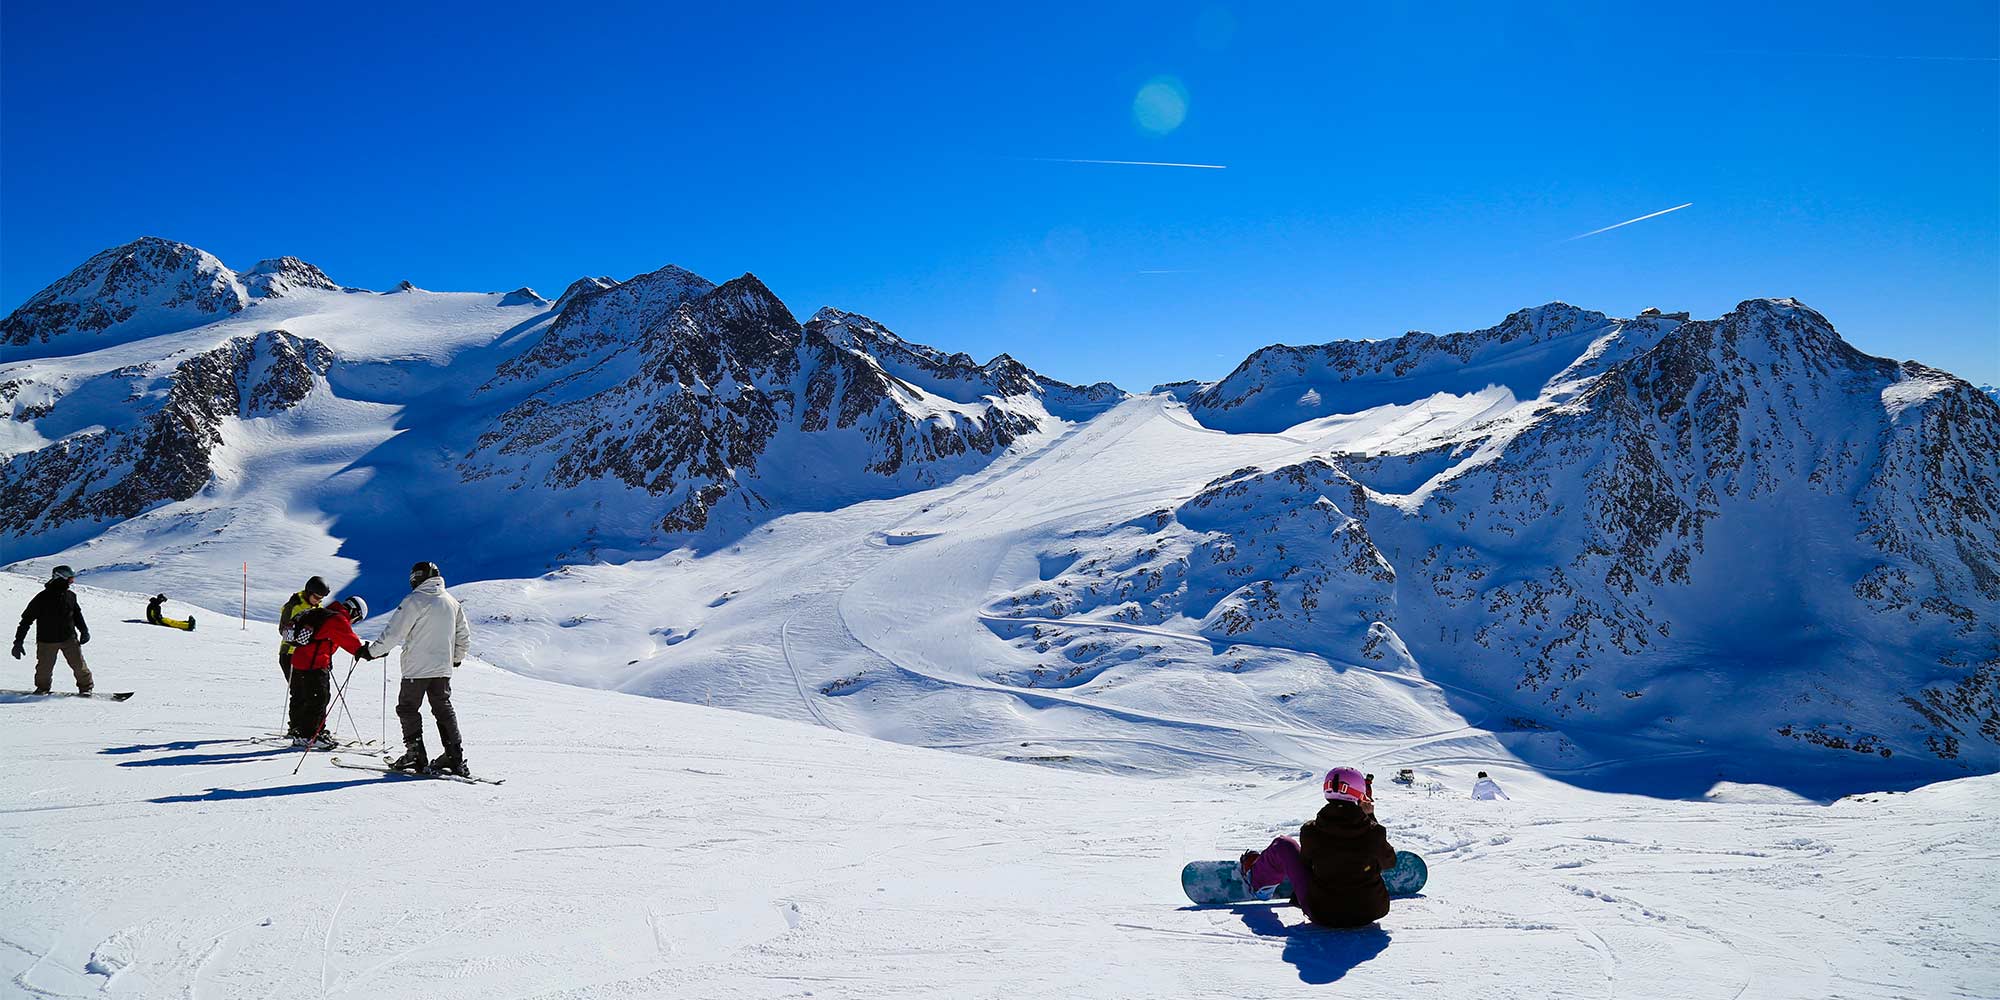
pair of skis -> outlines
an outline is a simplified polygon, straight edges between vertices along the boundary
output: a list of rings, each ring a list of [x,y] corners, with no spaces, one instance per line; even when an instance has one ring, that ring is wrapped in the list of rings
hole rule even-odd
[[[396,770],[379,761],[348,760],[335,755],[329,760],[333,765],[346,768],[372,771],[390,775],[412,778],[426,778],[450,780],[466,783],[498,785],[503,784],[505,779],[501,779],[453,774],[448,772]]]

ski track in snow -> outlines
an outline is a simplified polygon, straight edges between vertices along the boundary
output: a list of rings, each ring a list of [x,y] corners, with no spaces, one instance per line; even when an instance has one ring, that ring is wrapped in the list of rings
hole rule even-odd
[[[607,998],[705,996],[1299,997],[1341,995],[1463,997],[1960,997],[1998,994],[1994,803],[2000,778],[1986,776],[1824,806],[1662,800],[1586,791],[1518,768],[1503,773],[1512,802],[1465,798],[1475,764],[1424,765],[1418,787],[1383,785],[1380,813],[1396,845],[1429,858],[1432,883],[1371,929],[1312,928],[1287,906],[1188,907],[1177,886],[1182,861],[1229,856],[1296,827],[1318,804],[1317,784],[1301,767],[1281,776],[1217,749],[1218,773],[1166,778],[1084,773],[896,745],[819,726],[533,680],[473,662],[455,684],[473,768],[508,780],[504,787],[381,779],[335,768],[317,753],[291,778],[292,756],[216,752],[264,730],[277,692],[262,631],[168,632],[119,620],[114,608],[144,596],[85,590],[99,623],[89,651],[102,682],[140,692],[124,704],[57,699],[0,705],[0,994],[33,997]],[[836,624],[802,614],[788,650],[799,657],[840,635]],[[0,603],[18,605],[34,582],[0,574]],[[790,697],[840,704],[786,675]]]

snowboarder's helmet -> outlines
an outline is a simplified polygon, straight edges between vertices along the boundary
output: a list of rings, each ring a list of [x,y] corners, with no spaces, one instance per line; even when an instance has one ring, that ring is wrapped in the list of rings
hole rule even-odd
[[[70,567],[66,565],[59,565],[53,568],[51,576],[51,581],[72,581],[76,575],[75,571]]]
[[[1323,795],[1329,801],[1345,801],[1359,804],[1373,802],[1368,790],[1365,775],[1353,768],[1341,767],[1328,771],[1323,782]]]
[[[167,598],[165,594],[158,594],[154,599],[155,602],[164,602]]]
[[[409,578],[410,585],[413,589],[429,579],[442,576],[441,571],[435,563],[422,561],[413,564]]]
[[[321,577],[313,576],[307,582],[301,592],[307,596],[315,596],[323,598],[330,594],[330,589]]]
[[[348,596],[341,602],[348,610],[350,622],[359,623],[367,617],[368,609],[364,600],[358,596]]]

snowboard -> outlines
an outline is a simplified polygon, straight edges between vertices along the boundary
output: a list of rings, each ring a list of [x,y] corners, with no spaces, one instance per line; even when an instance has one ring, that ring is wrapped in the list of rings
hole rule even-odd
[[[123,701],[131,698],[136,692],[93,692],[89,693],[67,692],[59,692],[37,693],[32,691],[16,690],[0,690],[0,696],[39,697],[76,697],[115,701]]]
[[[1183,866],[1182,886],[1189,899],[1199,905],[1238,903],[1291,896],[1291,888],[1288,882],[1260,894],[1251,890],[1245,881],[1237,860],[1222,861],[1195,861]],[[1395,866],[1383,873],[1383,880],[1392,897],[1412,896],[1421,891],[1427,881],[1427,865],[1419,855],[1408,851],[1397,851]]]
[[[329,759],[332,764],[345,768],[367,770],[390,775],[419,779],[438,779],[469,783],[497,785],[503,784],[505,779],[500,779],[475,776],[466,776],[437,772],[424,772],[393,770],[380,762],[349,759],[336,756]]]

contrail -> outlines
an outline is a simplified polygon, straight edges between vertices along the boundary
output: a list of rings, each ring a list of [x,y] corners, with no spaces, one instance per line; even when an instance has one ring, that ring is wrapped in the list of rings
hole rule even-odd
[[[1571,237],[1567,241],[1579,240],[1638,222],[1643,221],[1691,207],[1693,203],[1688,203],[1659,211]]]
[[[1045,158],[1031,158],[1038,162],[1082,164],[1146,166],[1219,170],[1229,169],[1224,165],[1146,161],[1132,161],[1097,159]]]

